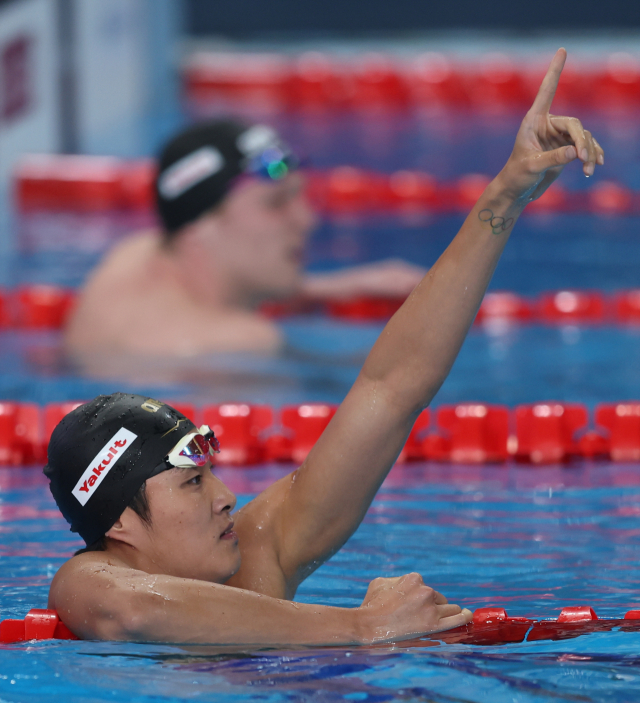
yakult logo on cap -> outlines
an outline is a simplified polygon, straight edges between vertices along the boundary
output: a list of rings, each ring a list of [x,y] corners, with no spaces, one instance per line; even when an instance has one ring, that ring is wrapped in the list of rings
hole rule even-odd
[[[138,436],[122,427],[101,450],[83,473],[72,492],[83,507],[107,474],[126,450]]]

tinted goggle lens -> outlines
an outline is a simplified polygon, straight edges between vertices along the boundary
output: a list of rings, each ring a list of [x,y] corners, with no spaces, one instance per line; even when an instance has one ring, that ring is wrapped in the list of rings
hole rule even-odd
[[[176,453],[174,449],[168,456],[168,461],[175,466],[181,466],[180,457],[184,458],[193,464],[199,467],[204,466],[208,460],[212,458],[214,453],[220,452],[219,442],[214,433],[207,426],[203,426],[198,434],[194,434],[184,446]]]
[[[285,177],[288,173],[299,167],[300,163],[298,159],[291,153],[287,153],[278,148],[271,148],[266,150],[261,154],[250,161],[247,172],[260,177],[271,180],[280,180]]]

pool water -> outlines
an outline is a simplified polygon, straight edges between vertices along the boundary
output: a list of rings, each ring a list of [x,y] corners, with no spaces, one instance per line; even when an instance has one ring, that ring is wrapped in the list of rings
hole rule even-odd
[[[470,608],[497,605],[518,616],[553,619],[566,605],[591,605],[601,617],[618,617],[640,603],[638,559],[640,543],[640,466],[586,462],[548,467],[413,464],[394,467],[361,527],[345,547],[301,586],[299,600],[357,607],[371,578],[416,571],[455,602]],[[214,647],[53,641],[0,646],[0,701],[175,701],[182,700],[267,701],[624,701],[640,699],[640,634],[613,631],[559,641],[486,646],[444,645],[430,640],[395,646],[282,650],[232,650]],[[195,359],[184,365],[133,370],[120,380],[91,378],[63,358],[58,333],[4,331],[0,333],[0,397],[42,403],[86,398],[118,389],[202,404],[232,400],[281,404],[312,401],[341,402],[381,327],[373,324],[351,325],[310,316],[282,322],[288,349],[277,359],[238,355]],[[640,397],[640,330],[634,327],[521,327],[472,330],[434,405],[472,400],[512,405],[550,399],[594,404]],[[352,116],[316,118],[281,117],[281,130],[320,168],[347,163],[374,169],[421,168],[447,180],[468,172],[496,173],[508,155],[520,118],[381,116],[360,123]],[[491,286],[527,294],[567,287],[613,290],[640,286],[640,246],[637,218],[581,215],[526,215],[518,224]],[[23,617],[31,607],[45,607],[49,583],[58,566],[80,545],[58,513],[40,468],[0,468],[0,617]],[[383,217],[323,222],[309,243],[309,268],[328,269],[396,255],[430,266],[462,223],[459,215],[408,223]],[[80,251],[16,255],[0,267],[0,283],[7,285],[36,280],[79,286],[94,260]],[[638,124],[628,119],[610,121],[596,115],[589,123],[607,151],[607,168],[595,179],[610,178],[640,190]],[[244,503],[292,466],[269,466],[217,471]],[[562,177],[566,188],[583,189],[591,184],[572,165]]]
[[[417,464],[394,467],[361,527],[344,549],[305,582],[298,593],[298,600],[347,607],[359,605],[372,578],[420,571],[427,582],[448,595],[451,601],[472,608],[493,605],[504,607],[510,615],[555,619],[564,605],[591,605],[600,617],[618,617],[640,601],[637,560],[640,543],[640,473],[635,465],[585,464],[530,469],[522,466],[481,467]],[[633,700],[640,695],[640,633],[609,632],[586,635],[570,640],[489,646],[445,645],[427,640],[399,646],[319,648],[290,650],[229,650],[213,647],[53,641],[0,646],[0,699],[4,701],[111,701],[245,700],[266,701],[608,701]],[[45,607],[50,577],[79,543],[59,516],[39,469],[0,469],[0,517],[2,573],[0,608],[3,617],[22,617],[30,607]],[[292,467],[266,466],[244,470],[220,469],[217,474],[240,495],[241,504]]]

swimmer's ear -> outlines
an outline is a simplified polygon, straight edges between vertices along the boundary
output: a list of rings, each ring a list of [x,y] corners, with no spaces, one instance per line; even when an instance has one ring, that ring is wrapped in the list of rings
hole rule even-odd
[[[124,527],[121,519],[118,519],[114,524],[104,535],[113,539],[121,539],[121,536],[124,530]]]
[[[218,236],[219,228],[219,214],[217,210],[211,210],[204,213],[194,221],[186,225],[180,233],[184,240],[192,239],[198,241]]]
[[[123,514],[105,534],[106,537],[121,542],[128,544],[132,546],[136,543],[136,538],[140,530],[140,521],[137,515],[130,508],[126,508]]]

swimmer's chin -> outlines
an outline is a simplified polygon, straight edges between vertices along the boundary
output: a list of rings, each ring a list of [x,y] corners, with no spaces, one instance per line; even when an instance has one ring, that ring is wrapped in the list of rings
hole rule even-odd
[[[228,573],[222,580],[217,580],[218,583],[222,584],[226,584],[231,579],[239,572],[241,565],[241,557],[238,551],[238,556],[237,563]]]

